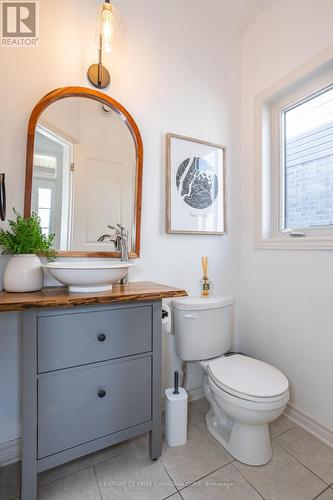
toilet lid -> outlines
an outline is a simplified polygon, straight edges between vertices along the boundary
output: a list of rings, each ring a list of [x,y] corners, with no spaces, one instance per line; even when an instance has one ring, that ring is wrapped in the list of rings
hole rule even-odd
[[[213,381],[221,388],[227,391],[229,390],[242,396],[242,395],[263,398],[272,398],[283,394],[288,390],[289,384],[287,379],[279,370],[264,362],[239,354],[228,356],[209,361],[208,368]]]

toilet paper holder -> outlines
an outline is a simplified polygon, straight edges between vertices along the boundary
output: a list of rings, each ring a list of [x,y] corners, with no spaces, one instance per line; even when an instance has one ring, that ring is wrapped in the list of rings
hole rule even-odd
[[[171,333],[171,318],[172,316],[170,306],[166,304],[162,304],[162,323],[164,326],[166,334],[167,333]]]

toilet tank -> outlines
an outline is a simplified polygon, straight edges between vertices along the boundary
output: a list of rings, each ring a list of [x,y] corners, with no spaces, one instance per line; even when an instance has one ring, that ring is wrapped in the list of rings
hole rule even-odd
[[[175,339],[176,343],[176,351],[179,358],[185,361],[193,361],[209,359],[219,356],[231,350],[232,344],[233,310],[234,298],[225,296],[215,296],[211,297],[186,297],[172,300]]]

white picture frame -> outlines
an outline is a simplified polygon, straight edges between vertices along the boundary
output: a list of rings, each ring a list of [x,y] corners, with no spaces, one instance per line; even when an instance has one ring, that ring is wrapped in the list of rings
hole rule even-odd
[[[167,197],[167,233],[218,235],[226,234],[226,148],[223,146],[174,134],[168,133],[166,137],[167,164],[166,187]]]

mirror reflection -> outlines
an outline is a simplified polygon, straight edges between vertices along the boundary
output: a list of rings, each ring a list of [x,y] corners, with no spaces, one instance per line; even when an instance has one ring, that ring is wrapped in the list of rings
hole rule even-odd
[[[129,250],[134,248],[135,220],[136,170],[136,149],[134,140],[130,131],[122,117],[116,110],[90,98],[76,97],[68,97],[53,103],[40,115],[35,131],[31,209],[40,216],[44,234],[55,233],[55,248],[60,251],[107,252],[118,250],[115,238],[112,238],[112,230],[108,226],[119,224],[128,230]]]

